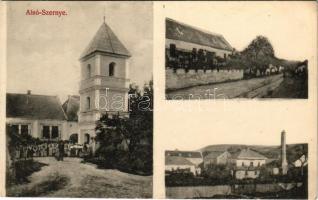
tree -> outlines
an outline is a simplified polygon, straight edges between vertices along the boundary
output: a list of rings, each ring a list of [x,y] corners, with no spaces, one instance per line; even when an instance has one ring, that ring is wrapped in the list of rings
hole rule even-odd
[[[242,55],[249,57],[256,60],[262,57],[272,58],[275,57],[275,53],[273,48],[270,42],[266,37],[262,36],[257,36],[248,46],[247,48],[242,51]]]
[[[153,83],[151,81],[143,87],[143,93],[139,90],[137,86],[131,85],[129,92],[129,118],[123,118],[118,115],[120,114],[111,117],[107,114],[101,117],[96,126],[96,134],[97,132],[96,140],[100,145],[96,153],[109,161],[111,165],[116,166],[124,160],[128,160],[126,168],[128,168],[134,171],[142,171],[148,173],[152,173],[152,159],[153,127]],[[115,157],[120,153],[121,157]]]

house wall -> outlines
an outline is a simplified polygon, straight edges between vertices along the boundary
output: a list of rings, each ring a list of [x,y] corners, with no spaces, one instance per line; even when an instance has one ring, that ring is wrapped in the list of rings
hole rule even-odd
[[[12,125],[16,125],[21,124],[30,126],[29,127],[29,134],[33,137],[42,139],[42,127],[45,126],[58,126],[59,128],[59,135],[62,140],[66,139],[68,135],[66,129],[66,120],[58,120],[42,119],[40,120],[36,119],[16,118],[7,118],[6,121],[6,123]]]
[[[251,171],[245,170],[237,170],[235,173],[236,180],[237,179],[252,178],[254,179],[255,178],[259,177],[260,171],[258,170],[249,170]]]
[[[186,73],[185,69],[177,69],[176,73],[174,73],[173,69],[167,68],[166,71],[166,89],[177,89],[189,87],[198,85],[216,83],[228,81],[233,80],[238,80],[243,79],[243,75],[244,71],[242,70],[218,70],[220,71],[214,70],[206,70],[206,73],[202,70],[198,70],[197,72],[194,70],[190,70]]]
[[[227,164],[228,162],[229,156],[230,158],[230,153],[226,152],[217,157],[217,161],[216,159],[217,164]]]
[[[239,159],[237,160],[236,161],[236,166],[239,167],[243,166],[242,163],[244,163],[244,166],[250,166],[251,161],[252,162],[254,167],[258,166],[258,163],[260,167],[261,166],[265,164],[265,160],[263,159]]]
[[[206,46],[198,44],[177,40],[167,39],[166,37],[166,43],[165,47],[168,49],[170,48],[170,44],[175,44],[177,49],[185,50],[191,52],[195,47],[198,51],[199,49],[206,50],[211,52],[215,52],[215,55],[223,58],[225,53],[228,57],[228,55],[232,54],[232,51],[219,49],[208,46]]]
[[[69,121],[68,120],[65,124],[66,129],[65,134],[64,133],[66,139],[64,140],[69,140],[69,137],[73,134],[79,134],[79,127],[78,122]]]
[[[179,169],[190,169],[190,173],[191,171],[194,175],[196,174],[196,170],[194,165],[165,165],[165,170],[167,171],[171,171]]]
[[[197,166],[203,162],[203,159],[201,158],[186,158],[186,159]]]
[[[223,153],[217,157],[212,159],[213,158],[204,158],[204,166],[206,169],[208,165],[213,164],[223,165],[227,164],[230,156],[230,153],[229,152],[225,152]]]

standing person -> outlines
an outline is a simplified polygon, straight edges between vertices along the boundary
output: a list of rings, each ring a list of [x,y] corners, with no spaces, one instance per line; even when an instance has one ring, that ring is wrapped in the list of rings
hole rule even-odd
[[[57,160],[62,161],[63,161],[64,155],[64,142],[61,140],[58,145],[59,155],[59,159]]]

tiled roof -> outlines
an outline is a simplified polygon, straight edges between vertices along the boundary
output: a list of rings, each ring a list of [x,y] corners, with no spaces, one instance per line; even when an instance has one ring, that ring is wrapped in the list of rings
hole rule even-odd
[[[176,150],[174,151],[166,151],[165,154],[167,156],[176,156],[188,158],[202,158],[202,156],[200,152],[196,151],[180,151]]]
[[[186,159],[187,158],[176,156],[165,156],[165,165],[196,165],[194,164]]]
[[[95,52],[103,52],[121,55],[126,56],[130,56],[130,53],[117,37],[108,25],[104,22],[100,27],[95,35],[87,47],[84,51],[81,56],[81,58],[83,58]]]
[[[57,96],[38,95],[26,94],[17,94],[7,93],[6,98],[6,116],[9,117],[16,118],[39,119],[47,119],[62,120],[66,120],[66,116],[61,105],[60,101]]]
[[[206,31],[201,30],[198,28],[190,26],[172,19],[166,18],[166,38],[170,39],[183,41],[185,42],[189,42],[201,45],[225,50],[232,51],[233,48],[231,46],[225,39],[222,35],[213,33]]]
[[[241,150],[238,154],[235,155],[234,154],[232,158],[239,159],[267,159],[266,157],[260,154],[259,153],[249,149],[245,149]]]
[[[68,98],[62,106],[67,116],[68,121],[78,121],[78,114],[80,101],[80,97],[79,96],[71,95],[73,96],[68,96]]]

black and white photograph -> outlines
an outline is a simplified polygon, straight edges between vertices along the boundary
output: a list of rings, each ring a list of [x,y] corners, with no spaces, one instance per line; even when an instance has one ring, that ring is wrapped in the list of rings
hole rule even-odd
[[[47,2],[7,2],[7,9],[7,82],[6,105],[6,197],[68,197],[113,198],[152,198],[153,150],[153,99],[152,58],[153,16],[152,2],[61,2],[57,3]]]
[[[231,199],[235,198],[242,199],[308,199],[308,144],[304,143],[297,143],[293,144],[287,143],[288,139],[288,134],[284,130],[281,132],[280,145],[275,142],[271,145],[222,144],[214,144],[208,145],[196,150],[183,151],[178,149],[165,151],[165,181],[167,198],[202,198]]]
[[[208,5],[204,8],[188,9],[188,15],[178,15],[180,8],[174,10],[176,12],[167,12],[165,23],[165,81],[166,99],[171,100],[230,99],[237,98],[250,99],[255,98],[308,99],[308,67],[309,63],[307,53],[309,49],[305,49],[309,41],[311,22],[307,20],[307,10],[298,9],[296,15],[289,9],[285,12],[282,7],[273,10],[257,7],[253,10],[245,7],[241,7],[233,13],[230,9],[221,9],[216,5]]]

